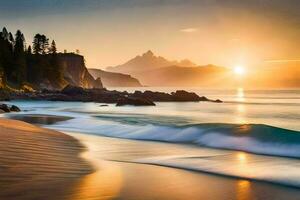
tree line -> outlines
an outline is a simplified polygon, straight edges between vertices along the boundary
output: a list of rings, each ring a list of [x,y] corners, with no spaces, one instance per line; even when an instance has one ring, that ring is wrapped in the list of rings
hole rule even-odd
[[[59,86],[63,81],[63,70],[59,60],[59,56],[57,53],[57,48],[54,39],[49,45],[49,38],[42,34],[36,34],[31,45],[26,46],[26,41],[23,33],[19,29],[14,35],[4,27],[0,33],[0,87],[8,86],[18,88],[25,84],[34,86],[44,84],[52,85],[54,88]]]

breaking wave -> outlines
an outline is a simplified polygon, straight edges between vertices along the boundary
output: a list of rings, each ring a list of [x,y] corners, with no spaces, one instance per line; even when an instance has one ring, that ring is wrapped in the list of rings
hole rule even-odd
[[[120,121],[120,120],[109,121],[105,120],[99,120],[99,117],[98,117],[93,119],[80,118],[74,119],[51,126],[53,128],[65,131],[70,131],[94,134],[104,136],[122,138],[140,140],[145,140],[165,142],[176,143],[181,143],[204,146],[206,147],[217,148],[232,150],[239,150],[259,154],[288,157],[300,158],[300,133],[296,131],[280,128],[262,124],[230,124],[218,123],[185,125],[181,126],[175,125],[170,126],[163,123],[159,124],[157,123],[147,124],[142,121],[141,123],[136,122],[132,123],[132,119],[128,119],[130,123]]]

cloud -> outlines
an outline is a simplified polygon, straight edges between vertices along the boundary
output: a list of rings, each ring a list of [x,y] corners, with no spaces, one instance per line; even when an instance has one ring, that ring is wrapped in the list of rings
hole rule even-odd
[[[197,32],[199,30],[196,28],[184,28],[186,29],[181,29],[180,32],[189,33]]]

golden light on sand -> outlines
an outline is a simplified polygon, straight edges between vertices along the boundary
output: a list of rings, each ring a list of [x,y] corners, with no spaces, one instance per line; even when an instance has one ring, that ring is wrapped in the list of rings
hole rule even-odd
[[[235,66],[233,71],[234,71],[235,74],[240,76],[244,75],[246,71],[245,68],[246,67],[240,66]]]

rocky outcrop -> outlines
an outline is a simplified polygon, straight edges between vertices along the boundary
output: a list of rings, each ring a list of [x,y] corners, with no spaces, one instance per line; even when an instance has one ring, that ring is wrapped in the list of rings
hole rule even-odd
[[[117,104],[116,102],[116,106],[123,106],[127,105],[140,106],[155,106],[155,103],[148,99],[142,98],[123,97],[123,98],[118,99]]]
[[[84,88],[103,88],[102,84],[101,79],[97,79],[95,80],[91,74],[88,71],[85,65],[84,61],[84,57],[80,55],[69,53],[67,54],[59,54],[59,60],[62,65],[64,74],[64,78],[67,82],[68,84],[81,87]]]
[[[208,99],[207,97],[203,96],[201,97],[197,95],[197,94],[193,92],[189,92],[182,90],[177,90],[176,92],[172,92],[171,94],[163,92],[159,92],[147,91],[143,92],[139,91],[135,91],[134,93],[130,95],[131,97],[140,98],[144,98],[148,99],[152,101],[165,102],[192,102],[207,101],[214,102],[215,100]]]
[[[108,72],[103,70],[97,69],[87,69],[94,78],[101,78],[101,82],[102,81],[104,87],[140,87],[142,86],[138,79],[132,77],[132,76],[125,74],[120,73]]]
[[[91,89],[87,89],[80,87],[69,85],[60,91],[47,91],[45,90],[41,92],[21,93],[11,93],[10,98],[13,99],[23,99],[38,100],[61,101],[76,101],[87,102],[110,103],[117,103],[118,106],[127,105],[155,105],[154,102],[193,102],[206,101],[217,102],[220,100],[211,100],[205,97],[201,97],[194,93],[181,90],[171,93],[158,92],[146,91],[145,92],[137,91],[133,93],[114,91],[116,90],[111,91],[103,88],[102,89],[96,88]]]
[[[6,104],[0,104],[0,113],[4,113],[15,112],[19,112],[21,111],[20,108],[14,105],[10,106]]]

